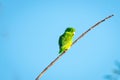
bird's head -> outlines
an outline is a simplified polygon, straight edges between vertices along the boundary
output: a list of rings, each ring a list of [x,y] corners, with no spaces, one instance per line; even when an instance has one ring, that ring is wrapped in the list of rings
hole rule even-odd
[[[75,28],[71,27],[68,27],[65,31],[65,32],[69,32],[75,34],[75,30],[76,32]]]

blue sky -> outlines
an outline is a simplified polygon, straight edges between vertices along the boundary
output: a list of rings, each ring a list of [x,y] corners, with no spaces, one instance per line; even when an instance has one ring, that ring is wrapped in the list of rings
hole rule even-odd
[[[94,0],[1,0],[0,3],[0,76],[0,80],[34,80],[43,69],[53,60],[58,56],[59,47],[58,46],[58,40],[59,36],[63,33],[66,28],[71,26],[76,28],[76,32],[74,40],[82,33],[97,22],[102,19],[109,15],[114,14],[115,16],[108,20],[104,22],[90,32],[74,45],[61,59],[44,74],[41,80],[79,80],[105,80],[104,77],[107,74],[112,74],[112,70],[117,67],[114,64],[116,60],[120,62],[120,35],[119,37],[120,31],[120,9],[119,0],[98,0],[100,1]]]

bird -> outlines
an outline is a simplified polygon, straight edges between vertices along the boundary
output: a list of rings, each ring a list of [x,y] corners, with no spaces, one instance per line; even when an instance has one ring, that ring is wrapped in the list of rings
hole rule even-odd
[[[66,30],[64,32],[59,38],[58,45],[59,43],[59,54],[61,54],[67,50],[70,49],[71,46],[73,42],[73,38],[76,30],[74,29],[76,28],[70,27],[66,28]]]

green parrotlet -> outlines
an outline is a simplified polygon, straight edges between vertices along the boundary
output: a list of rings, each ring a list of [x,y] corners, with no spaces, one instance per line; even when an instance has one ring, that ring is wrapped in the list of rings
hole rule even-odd
[[[68,27],[65,31],[59,38],[59,54],[60,54],[69,49],[71,46],[73,42],[73,38],[75,33],[75,29],[72,27]]]

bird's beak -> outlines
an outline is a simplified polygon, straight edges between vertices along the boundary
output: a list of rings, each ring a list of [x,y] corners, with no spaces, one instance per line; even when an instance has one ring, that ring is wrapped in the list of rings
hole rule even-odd
[[[75,31],[73,34],[75,35]]]

